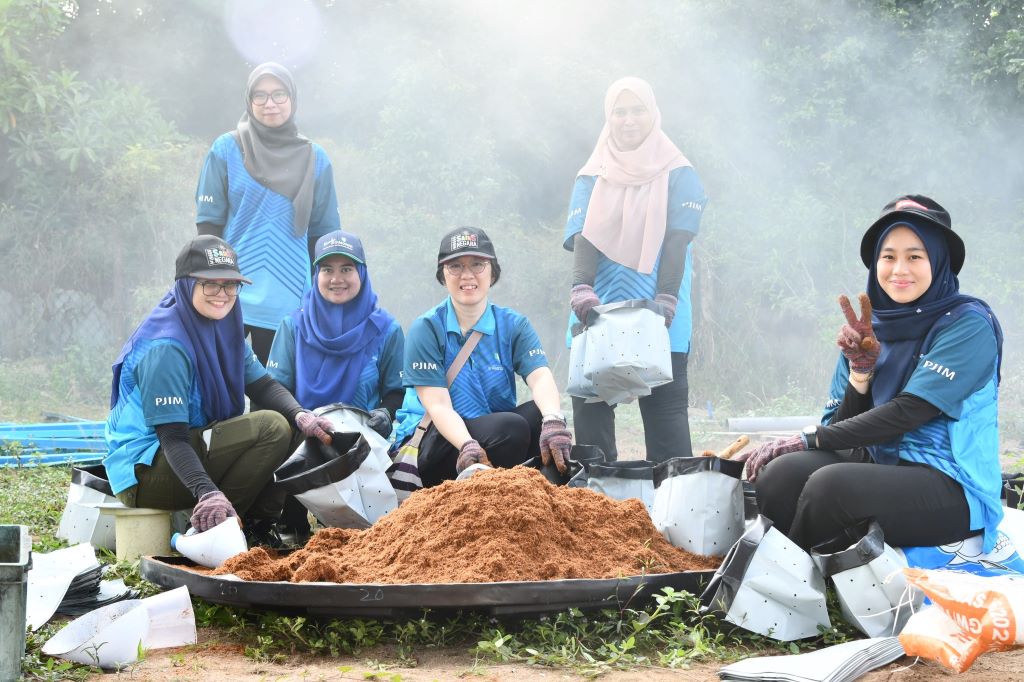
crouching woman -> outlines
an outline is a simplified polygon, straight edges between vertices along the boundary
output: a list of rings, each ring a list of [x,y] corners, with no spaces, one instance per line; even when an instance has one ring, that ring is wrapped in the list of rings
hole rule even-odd
[[[241,516],[251,543],[278,544],[275,525],[283,502],[266,491],[276,468],[288,457],[293,425],[304,434],[330,444],[329,422],[302,409],[290,393],[268,375],[244,339],[242,315],[237,299],[241,286],[251,282],[240,274],[233,249],[221,239],[207,234],[190,241],[177,256],[174,286],[128,339],[114,365],[110,410],[105,431],[108,452],[103,461],[114,493],[126,506],[173,510],[193,508],[191,524],[200,533],[230,517]],[[269,409],[245,414],[245,396]]]
[[[431,418],[420,444],[418,468],[425,487],[453,479],[474,462],[509,468],[537,456],[565,470],[572,439],[560,410],[560,396],[540,341],[528,319],[514,310],[492,304],[487,295],[502,273],[488,235],[478,228],[459,228],[444,236],[440,247],[435,277],[448,291],[446,299],[413,322],[407,338],[403,376],[407,390],[397,434],[400,443],[411,436],[425,413]],[[465,344],[476,343],[453,380],[447,376]],[[533,399],[517,406],[516,375],[524,379]]]

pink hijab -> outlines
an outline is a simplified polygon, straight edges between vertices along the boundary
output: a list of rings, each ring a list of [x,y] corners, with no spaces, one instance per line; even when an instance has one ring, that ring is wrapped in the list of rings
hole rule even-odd
[[[583,236],[610,259],[644,274],[652,273],[666,233],[669,172],[675,168],[692,166],[661,129],[661,116],[651,87],[645,80],[627,76],[610,85],[605,97],[606,121],[593,152],[577,176],[596,176],[597,180],[590,200],[582,232]],[[634,151],[621,151],[611,137],[609,120],[616,101],[621,93],[627,90],[635,94],[653,115],[652,131]]]

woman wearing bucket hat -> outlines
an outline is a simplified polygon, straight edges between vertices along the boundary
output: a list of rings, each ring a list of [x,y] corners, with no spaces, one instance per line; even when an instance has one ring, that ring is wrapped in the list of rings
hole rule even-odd
[[[658,461],[691,454],[688,418],[687,362],[691,336],[691,241],[696,236],[707,197],[692,165],[661,129],[661,116],[650,84],[638,78],[628,77],[612,83],[605,96],[605,123],[591,157],[578,172],[571,197],[563,247],[574,252],[569,341],[572,328],[597,305],[632,299],[651,299],[662,305],[670,338],[673,382],[654,388],[650,395],[639,399],[645,434],[647,460]],[[614,407],[603,402],[589,403],[579,396],[572,399],[577,441],[598,446],[613,460],[617,458],[615,438]]]
[[[393,418],[402,402],[403,392],[401,375],[405,337],[396,319],[380,306],[370,281],[363,245],[358,236],[338,230],[321,237],[315,246],[314,285],[304,296],[302,306],[280,322],[267,365],[270,375],[291,391],[303,406],[310,409],[333,403],[344,403],[370,412],[369,426],[386,438],[391,435]]]
[[[846,320],[836,339],[841,351],[821,425],[807,426],[802,435],[764,444],[742,456],[763,514],[805,549],[834,537],[863,520],[874,517],[891,546],[937,546],[983,534],[983,552],[992,551],[1001,517],[997,401],[1003,336],[998,321],[985,301],[960,293],[957,276],[965,260],[965,244],[952,229],[949,214],[936,201],[922,195],[907,195],[890,202],[862,238],[861,257],[869,271],[866,295],[861,295],[861,312],[858,317],[846,297],[839,298]]]
[[[211,146],[199,179],[196,195],[198,232],[224,238],[236,250],[241,265],[255,282],[241,293],[245,327],[260,363],[266,363],[277,324],[300,305],[303,293],[309,288],[313,246],[319,237],[341,227],[331,164],[323,149],[299,133],[295,123],[298,90],[288,69],[271,61],[255,68],[248,77],[245,93],[245,110],[235,130],[220,136]]]
[[[233,249],[220,238],[205,234],[190,241],[177,256],[174,285],[128,339],[114,365],[110,409],[105,431],[108,451],[103,461],[113,492],[127,506],[174,510],[193,507],[192,524],[200,533],[235,515],[246,519],[243,525],[252,542],[278,544],[274,527],[281,503],[265,490],[279,464],[288,457],[293,425],[304,434],[330,444],[329,422],[303,409],[286,389],[268,375],[245,341],[238,295],[243,285],[251,281],[241,275]],[[244,414],[246,396],[270,409]]]
[[[514,310],[489,303],[488,291],[500,278],[501,271],[492,242],[481,228],[465,227],[448,232],[441,241],[435,277],[448,290],[448,298],[413,321],[407,337],[403,376],[407,390],[396,435],[399,443],[409,438],[426,412],[432,420],[420,443],[418,466],[425,487],[454,478],[473,463],[484,463],[509,468],[537,456],[565,471],[572,439],[560,410],[560,396],[541,344],[529,320]],[[463,345],[475,337],[477,341],[466,362],[450,383],[446,375]],[[516,374],[524,380],[531,391],[532,401],[516,405]]]

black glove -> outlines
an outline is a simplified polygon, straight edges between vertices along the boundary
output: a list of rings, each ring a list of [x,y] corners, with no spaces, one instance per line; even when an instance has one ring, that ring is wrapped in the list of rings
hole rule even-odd
[[[386,439],[391,435],[393,428],[392,420],[390,412],[385,408],[377,408],[370,411],[367,426]]]

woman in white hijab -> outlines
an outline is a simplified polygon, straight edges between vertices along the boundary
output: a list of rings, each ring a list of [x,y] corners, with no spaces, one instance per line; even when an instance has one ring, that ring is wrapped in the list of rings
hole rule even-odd
[[[687,364],[691,333],[690,281],[692,268],[690,243],[697,234],[707,197],[692,165],[661,129],[661,115],[649,83],[629,76],[613,83],[605,95],[605,123],[591,156],[578,173],[571,198],[563,246],[574,253],[570,329],[596,305],[630,299],[650,299],[662,305],[671,341],[673,382],[653,389],[652,394],[639,400],[645,432],[647,460],[659,462],[674,457],[691,455],[687,410],[688,399]],[[577,442],[599,446],[610,460],[617,459],[613,407],[603,402],[592,403],[573,397],[573,413]]]

